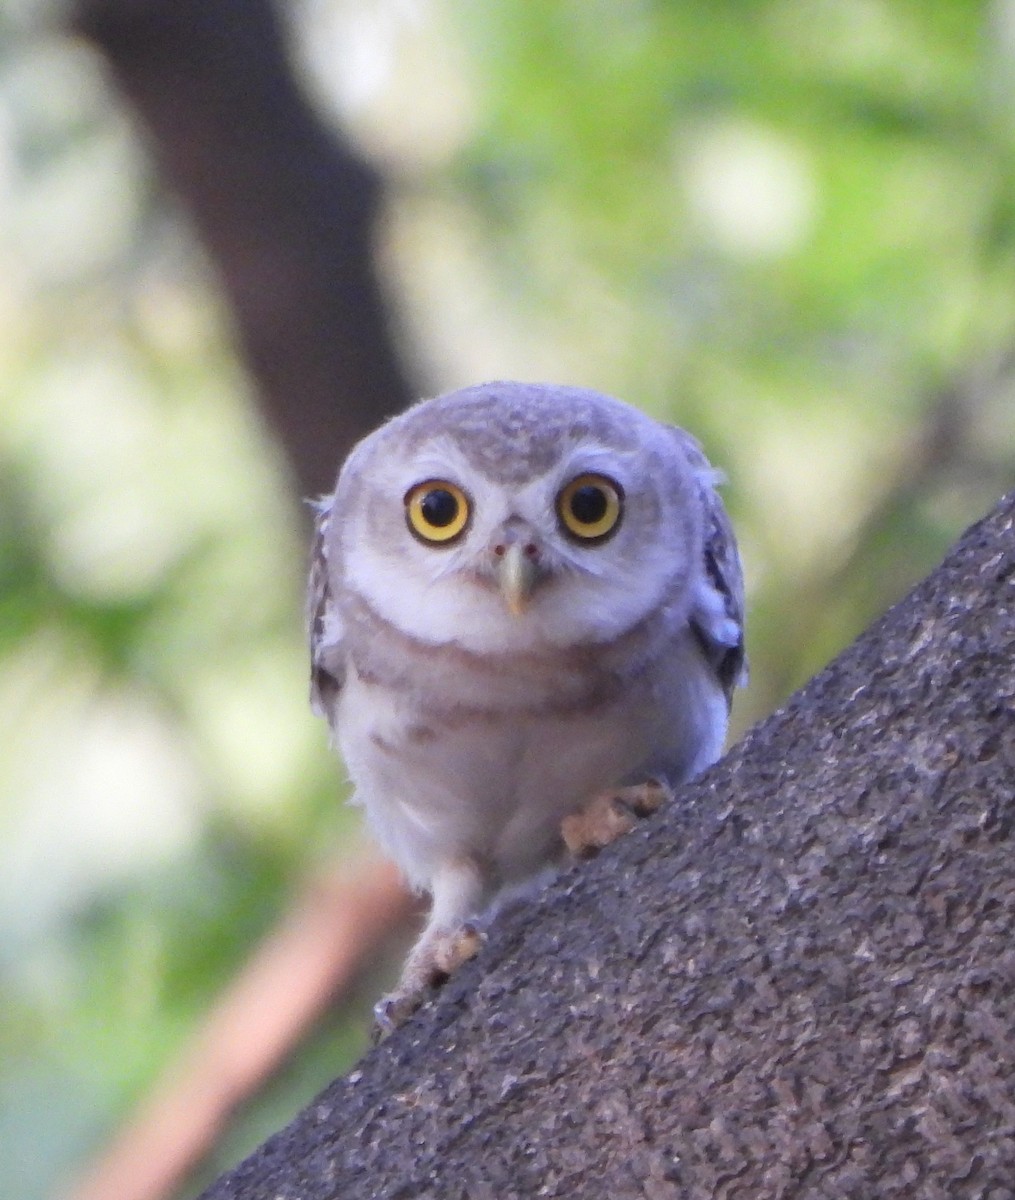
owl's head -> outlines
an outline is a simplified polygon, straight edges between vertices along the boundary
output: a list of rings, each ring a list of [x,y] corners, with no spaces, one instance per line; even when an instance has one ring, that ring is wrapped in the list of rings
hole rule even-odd
[[[341,588],[361,597],[382,617],[410,635],[432,643],[454,642],[478,652],[516,651],[610,640],[664,605],[683,617],[693,600],[687,593],[702,552],[700,486],[711,486],[711,472],[688,438],[617,400],[588,390],[550,385],[497,382],[476,386],[420,403],[373,433],[356,448],[340,472],[329,525],[329,559],[341,574]]]

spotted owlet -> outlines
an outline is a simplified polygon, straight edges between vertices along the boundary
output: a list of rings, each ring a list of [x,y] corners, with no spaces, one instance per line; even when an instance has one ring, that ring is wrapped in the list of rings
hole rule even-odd
[[[604,841],[720,756],[733,689],[744,677],[742,572],[728,517],[714,488],[717,477],[694,438],[604,394],[556,385],[496,381],[423,401],[362,440],[343,465],[334,493],[319,504],[309,592],[313,704],[327,718],[374,832],[414,885],[433,895],[429,921],[407,961],[399,988],[377,1010],[390,1023],[415,1007],[428,984],[451,969],[472,919],[521,893],[562,861],[567,847],[579,854]]]

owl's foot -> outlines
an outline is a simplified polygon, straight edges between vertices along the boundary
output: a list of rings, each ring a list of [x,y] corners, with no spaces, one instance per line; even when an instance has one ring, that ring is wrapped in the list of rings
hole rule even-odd
[[[430,979],[431,985],[444,983],[458,968],[477,954],[487,937],[474,922],[465,922],[456,930],[442,935],[436,940],[433,953],[433,966]]]
[[[466,922],[453,931],[436,931],[430,936],[425,935],[411,954],[397,988],[377,1002],[373,1010],[375,1022],[372,1032],[372,1041],[376,1044],[385,1038],[408,1019],[424,1002],[432,989],[442,986],[461,965],[476,955],[485,940],[483,932],[473,922]]]
[[[561,835],[568,850],[575,858],[591,858],[619,837],[631,831],[639,820],[654,813],[671,795],[669,788],[661,781],[652,779],[642,784],[614,789],[598,794],[582,808],[564,818],[561,824]]]

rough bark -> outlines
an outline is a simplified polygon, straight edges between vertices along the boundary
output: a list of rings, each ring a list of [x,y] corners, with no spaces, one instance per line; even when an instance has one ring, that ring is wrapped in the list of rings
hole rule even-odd
[[[119,86],[143,124],[164,178],[185,204],[226,290],[242,349],[271,424],[280,432],[305,495],[331,490],[339,461],[353,442],[412,399],[392,338],[373,258],[373,233],[381,201],[380,183],[375,171],[313,113],[294,78],[276,11],[270,0],[75,0],[72,26],[100,48]]]
[[[940,568],[670,807],[595,861],[565,874],[531,905],[496,922],[486,949],[419,1015],[206,1194],[206,1200],[546,1196],[675,1197],[1011,1197],[1015,1179],[1015,501],[1015,493],[967,533]]]

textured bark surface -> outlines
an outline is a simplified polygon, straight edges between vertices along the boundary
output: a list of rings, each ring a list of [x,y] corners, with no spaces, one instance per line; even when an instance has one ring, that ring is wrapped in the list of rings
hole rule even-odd
[[[116,81],[142,123],[165,180],[184,202],[223,282],[244,354],[270,422],[282,435],[304,494],[331,491],[339,463],[353,442],[414,398],[401,371],[373,261],[373,232],[381,201],[380,183],[373,169],[315,115],[296,83],[272,0],[76,0],[71,9],[74,28],[102,51]]]
[[[206,1194],[207,1200],[547,1196],[674,1197],[1011,1197],[1015,1192],[1015,503],[1014,492],[989,517],[969,531],[938,570],[671,806],[593,862],[567,873],[530,906],[497,922],[488,945],[428,1007]]]

